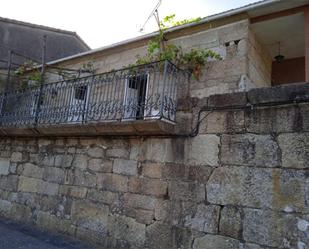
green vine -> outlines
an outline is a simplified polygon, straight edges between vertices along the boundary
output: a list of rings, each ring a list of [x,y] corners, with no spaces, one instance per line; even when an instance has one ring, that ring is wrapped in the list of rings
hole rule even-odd
[[[31,61],[26,61],[14,71],[14,75],[18,78],[19,88],[19,89],[23,90],[29,87],[30,83],[32,87],[37,87],[40,85],[41,81],[41,74],[39,70],[39,68],[35,68],[39,65]]]
[[[152,61],[169,60],[179,66],[184,67],[192,71],[192,74],[195,79],[199,79],[201,73],[202,67],[208,62],[210,58],[221,60],[221,56],[213,51],[208,49],[196,48],[192,49],[188,52],[184,52],[181,46],[175,44],[171,42],[167,43],[164,35],[164,31],[168,28],[189,23],[201,21],[201,18],[197,18],[187,19],[179,21],[174,21],[175,14],[164,17],[160,24],[159,34],[148,42],[147,53],[144,57],[139,55],[137,57],[136,65],[139,65],[154,62]]]

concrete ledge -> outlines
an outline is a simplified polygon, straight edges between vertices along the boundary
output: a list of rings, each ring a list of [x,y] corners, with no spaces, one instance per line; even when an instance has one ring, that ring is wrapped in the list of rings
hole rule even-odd
[[[154,119],[149,120],[145,120],[123,121],[124,122],[114,121],[97,123],[77,124],[63,124],[49,125],[39,126],[35,128],[0,128],[0,136],[20,136],[24,137],[31,136],[85,136],[112,135],[165,135],[174,133],[175,124],[162,120]]]

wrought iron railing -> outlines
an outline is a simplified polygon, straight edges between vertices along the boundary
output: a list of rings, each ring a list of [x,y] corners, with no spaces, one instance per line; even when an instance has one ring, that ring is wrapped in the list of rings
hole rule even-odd
[[[85,77],[46,84],[36,87],[29,87],[25,89],[18,89],[0,94],[0,106],[1,110],[0,119],[0,127],[27,127],[63,124],[80,124],[96,122],[137,120],[158,119],[162,119],[174,122],[177,108],[177,92],[178,82],[183,81],[188,77],[186,72],[178,68],[169,61],[162,61],[100,74]]]

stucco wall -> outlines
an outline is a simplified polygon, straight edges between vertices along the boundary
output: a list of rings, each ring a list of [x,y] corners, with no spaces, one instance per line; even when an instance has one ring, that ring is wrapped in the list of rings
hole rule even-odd
[[[32,223],[47,230],[56,231],[102,245],[98,248],[119,249],[146,249],[226,249],[307,248],[309,231],[308,202],[309,104],[304,103],[275,106],[280,102],[297,99],[297,101],[308,99],[308,85],[283,88],[264,89],[226,95],[217,95],[197,102],[190,111],[195,117],[200,107],[223,108],[208,115],[201,123],[199,133],[196,137],[186,137],[87,138],[47,138],[43,139],[23,138],[0,138],[0,214],[11,219]],[[239,109],[240,106],[255,105],[269,102],[274,106]]]

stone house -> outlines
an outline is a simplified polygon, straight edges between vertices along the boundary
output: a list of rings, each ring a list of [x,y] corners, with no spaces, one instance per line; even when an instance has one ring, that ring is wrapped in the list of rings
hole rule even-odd
[[[47,73],[45,85],[4,93],[1,98],[0,153],[0,215],[11,219],[34,224],[44,229],[69,235],[88,241],[102,248],[225,249],[308,248],[309,218],[308,182],[309,152],[309,87],[306,83],[309,79],[309,31],[309,0],[289,1],[267,0],[205,18],[198,22],[167,29],[166,34],[167,41],[181,45],[186,51],[196,47],[213,49],[224,59],[208,61],[199,80],[191,78],[189,73],[168,61],[151,63],[131,68],[125,67],[135,62],[136,56],[145,54],[148,41],[158,33],[151,34],[53,61],[45,65],[77,69],[90,62],[96,70],[96,74],[86,74],[74,79],[60,80],[56,74]]]

